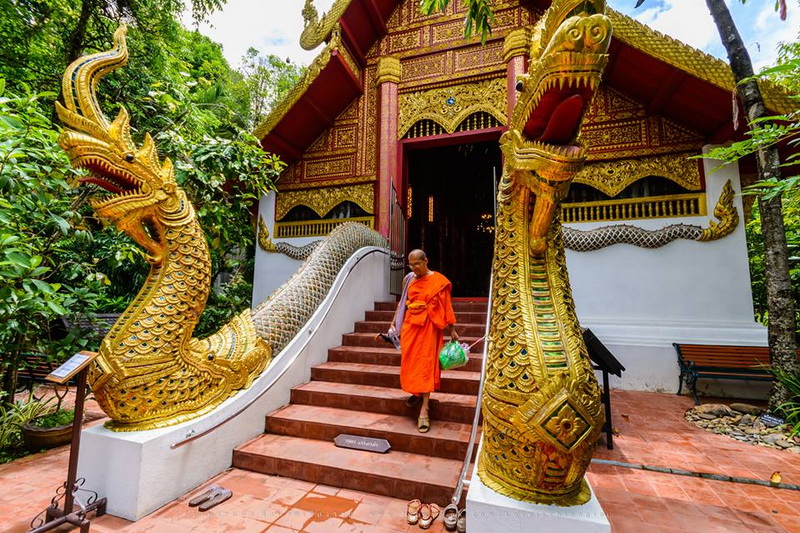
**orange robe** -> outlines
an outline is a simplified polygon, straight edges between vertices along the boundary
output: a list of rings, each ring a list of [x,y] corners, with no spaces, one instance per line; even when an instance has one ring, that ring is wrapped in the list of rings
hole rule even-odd
[[[443,329],[448,325],[456,323],[451,301],[451,283],[446,277],[436,271],[422,278],[411,280],[408,289],[405,314],[400,336],[401,342],[401,369],[400,376],[401,388],[406,392],[413,394],[430,393],[440,388],[440,370],[438,355],[443,345]]]

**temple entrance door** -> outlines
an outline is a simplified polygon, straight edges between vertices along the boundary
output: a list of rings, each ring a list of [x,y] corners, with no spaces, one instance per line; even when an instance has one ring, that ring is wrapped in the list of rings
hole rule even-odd
[[[501,154],[497,140],[407,151],[407,173],[411,204],[406,251],[422,247],[428,256],[430,268],[446,275],[453,283],[452,294],[456,297],[487,297],[493,252],[494,232],[494,182],[501,170]]]

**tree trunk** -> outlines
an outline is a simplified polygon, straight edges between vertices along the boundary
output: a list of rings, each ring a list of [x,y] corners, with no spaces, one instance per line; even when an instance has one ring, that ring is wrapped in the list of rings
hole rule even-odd
[[[78,58],[82,53],[84,46],[84,41],[86,34],[90,17],[95,6],[93,0],[82,0],[80,16],[75,28],[71,32],[68,45],[66,49],[66,63],[70,64]]]
[[[781,200],[779,196],[767,201],[760,197],[759,202],[765,253],[765,280],[768,308],[768,339],[772,364],[794,375],[800,370],[797,358],[796,322],[795,307],[789,270],[789,257],[783,220]],[[754,75],[752,62],[724,0],[705,0],[726,50],[737,87],[737,93],[742,103],[749,122],[768,115],[757,81],[751,79],[744,83],[737,83]],[[756,156],[760,180],[781,179],[780,163],[777,148],[769,147],[757,150]],[[770,394],[769,405],[770,410],[791,399],[791,393],[776,381]]]
[[[8,365],[4,370],[2,376],[2,391],[5,393],[2,398],[2,404],[6,406],[6,407],[13,406],[15,400],[14,398],[16,391],[18,374],[16,369],[18,365],[18,362],[16,358],[12,358]]]

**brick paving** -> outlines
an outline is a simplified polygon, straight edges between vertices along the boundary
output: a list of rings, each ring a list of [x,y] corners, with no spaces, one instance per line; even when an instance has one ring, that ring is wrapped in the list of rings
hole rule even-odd
[[[92,532],[257,532],[408,532],[420,530],[405,523],[405,500],[235,469],[230,469],[136,523],[106,515],[92,520]],[[587,475],[615,533],[634,532],[800,532],[800,491],[701,479],[593,463]],[[696,428],[684,420],[683,413],[694,405],[691,398],[664,394],[612,390],[613,426],[620,434],[614,438],[615,450],[607,450],[602,438],[595,456],[601,459],[766,480],[776,470],[782,473],[783,483],[800,485],[800,457],[789,452],[743,443]],[[66,474],[68,448],[61,448],[0,465],[0,512],[5,530],[11,533],[27,531],[31,518],[45,508]],[[186,503],[211,483],[221,484],[235,493],[230,500],[203,514]],[[445,531],[440,517],[429,531]]]

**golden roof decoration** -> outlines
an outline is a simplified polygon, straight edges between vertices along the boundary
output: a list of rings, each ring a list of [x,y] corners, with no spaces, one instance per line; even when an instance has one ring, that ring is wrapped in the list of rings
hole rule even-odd
[[[318,46],[329,37],[342,16],[353,0],[336,0],[328,12],[323,14],[321,21],[318,17],[318,13],[313,4],[313,0],[306,0],[302,13],[304,20],[304,29],[300,37],[300,44],[303,49],[308,50],[312,50]]]
[[[733,91],[735,86],[732,71],[727,63],[647,26],[612,9],[608,9],[607,14],[611,20],[614,31],[614,37],[653,57],[682,70],[695,77],[728,91]],[[778,113],[788,113],[798,108],[792,100],[787,93],[771,82],[762,80],[759,83],[767,108]]]
[[[310,208],[322,218],[335,207],[345,201],[353,202],[369,214],[374,214],[374,187],[372,183],[358,185],[330,188],[280,192],[276,197],[275,220],[279,221],[283,219],[291,209],[299,205],[303,205]]]
[[[300,99],[316,79],[331,59],[333,51],[339,50],[341,43],[340,31],[336,29],[333,33],[330,41],[317,57],[313,60],[300,80],[290,89],[279,103],[275,105],[269,113],[265,116],[254,130],[253,135],[260,140],[267,136],[271,131]]]

